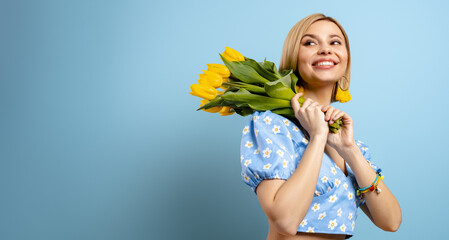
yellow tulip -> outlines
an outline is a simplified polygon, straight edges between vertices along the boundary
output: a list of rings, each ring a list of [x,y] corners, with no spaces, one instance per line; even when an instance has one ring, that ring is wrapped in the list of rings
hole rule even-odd
[[[235,112],[230,112],[231,108],[232,107],[224,106],[223,106],[221,110],[220,109],[219,114],[222,116],[226,116],[231,115]]]
[[[204,72],[203,74],[199,74],[199,78],[198,82],[201,84],[204,84],[209,85],[215,88],[219,88],[222,84],[223,80],[221,75],[217,73],[212,71],[208,71],[202,70]]]
[[[195,96],[210,100],[214,99],[215,98],[217,94],[217,90],[213,87],[208,85],[202,84],[192,84],[190,87],[192,92],[190,92],[190,94]]]
[[[208,109],[201,109],[207,112],[214,113],[219,112],[222,108],[222,106],[215,106],[217,107],[213,107]],[[210,102],[209,101],[209,100],[204,99],[200,101],[201,103],[200,107]]]
[[[222,54],[222,55],[226,60],[231,61],[244,61],[245,59],[243,55],[237,51],[231,48],[227,47],[225,47],[225,51]]]
[[[230,72],[228,68],[224,65],[220,64],[206,64],[208,67],[207,71],[212,71],[217,73],[220,74],[223,78],[223,79],[227,78],[226,79],[230,76]]]

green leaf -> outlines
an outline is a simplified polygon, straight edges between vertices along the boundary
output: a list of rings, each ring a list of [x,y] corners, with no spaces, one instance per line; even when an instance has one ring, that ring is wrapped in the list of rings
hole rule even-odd
[[[203,109],[207,109],[217,106],[222,106],[222,104],[224,100],[225,99],[223,99],[219,96],[217,96],[217,97],[211,100],[210,101],[210,102],[204,105],[197,109],[197,111]]]
[[[231,61],[231,62],[227,60],[220,54],[219,54],[222,60],[231,73],[233,78],[237,78],[243,82],[253,84],[262,84],[270,81],[259,75],[257,71],[251,67],[247,67],[249,66],[242,63],[246,61]]]
[[[271,110],[274,109],[291,107],[290,101],[269,97],[259,95],[255,94],[252,94],[247,90],[243,88],[236,92],[230,92],[224,93],[221,97],[227,101],[234,104],[241,103],[245,103],[254,110],[261,111]]]
[[[293,110],[290,106],[290,108],[284,108],[272,110],[272,112],[286,117],[295,117],[295,115]]]
[[[251,92],[261,94],[266,95],[265,89],[262,87],[260,87],[255,85],[239,82],[230,83],[232,82],[227,83],[225,82],[221,85],[233,87],[238,89],[243,88]]]
[[[269,61],[268,60],[267,62],[265,57],[263,64],[262,62],[262,65],[264,68],[278,76],[278,78],[281,78],[282,77],[277,70],[277,69],[274,63]]]
[[[291,89],[292,83],[291,74],[290,74],[283,77],[276,81],[272,82],[265,83],[264,86],[266,92],[270,97],[282,99],[287,100],[291,100],[291,99],[295,94],[295,92]]]
[[[254,110],[248,107],[244,107],[246,108],[234,108],[235,112],[240,115],[243,116],[247,116],[255,112],[254,111]]]
[[[278,80],[281,76],[280,75],[276,75],[274,72],[270,72],[273,70],[270,68],[266,69],[263,64],[260,63],[250,58],[246,58],[245,56],[245,61],[241,61],[242,65],[246,65],[252,68],[261,76],[269,80],[270,81],[274,81]]]
[[[291,80],[291,87],[295,94],[298,93],[296,89],[296,85],[298,80],[298,78],[294,71],[292,69],[290,75],[289,73]]]

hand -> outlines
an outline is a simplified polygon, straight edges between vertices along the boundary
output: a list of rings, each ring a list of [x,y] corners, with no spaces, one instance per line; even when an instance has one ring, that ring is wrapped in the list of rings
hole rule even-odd
[[[304,94],[301,92],[296,94],[295,94],[291,100],[291,104],[296,117],[300,123],[306,130],[311,138],[315,136],[323,136],[325,139],[329,132],[328,123],[324,119],[324,115],[321,110],[321,105],[309,98],[305,99],[301,107],[297,99]]]
[[[355,143],[354,138],[353,127],[353,123],[352,119],[348,114],[329,105],[326,105],[321,108],[322,111],[325,112],[325,121],[328,121],[329,125],[334,123],[334,121],[342,117],[343,124],[337,132],[338,133],[329,133],[328,135],[327,142],[331,147],[335,149],[339,152],[343,151],[345,148],[353,146]]]

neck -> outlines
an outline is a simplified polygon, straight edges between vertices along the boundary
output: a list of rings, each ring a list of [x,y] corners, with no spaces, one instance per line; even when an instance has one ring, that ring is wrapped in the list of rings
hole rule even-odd
[[[333,87],[335,83],[325,85],[317,86],[308,85],[305,81],[303,84],[304,84],[303,89],[304,87],[304,93],[303,97],[304,99],[309,98],[317,102],[322,106],[329,105],[331,102],[332,93]]]

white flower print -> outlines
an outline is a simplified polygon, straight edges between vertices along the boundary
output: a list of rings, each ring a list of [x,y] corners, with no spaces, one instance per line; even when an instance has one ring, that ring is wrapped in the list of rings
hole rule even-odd
[[[327,176],[323,176],[321,179],[322,183],[324,183],[328,181],[328,177]]]
[[[259,149],[256,149],[254,152],[254,154],[258,154],[259,153]]]
[[[340,226],[340,230],[343,232],[347,231],[346,230],[346,226],[344,224]]]
[[[249,126],[245,126],[243,130],[243,133],[244,135],[248,133],[249,131]]]
[[[279,149],[276,153],[280,156],[283,157],[284,156],[284,152],[280,150]]]
[[[328,229],[329,227],[331,230],[335,230],[334,229],[338,224],[336,220],[336,219],[329,221]]]
[[[362,145],[360,143],[356,143],[356,145],[360,147]]]
[[[271,154],[272,150],[271,151],[268,147],[264,150],[263,151],[263,157],[268,158],[272,155]]]
[[[345,189],[346,191],[348,188],[348,184],[346,183],[344,183],[343,186]]]
[[[288,166],[288,161],[284,159],[283,162],[283,168],[289,167]]]
[[[241,163],[244,159],[243,155],[241,155],[240,159]]]
[[[315,191],[315,195],[318,196],[320,196],[321,193],[319,191]]]
[[[301,227],[303,227],[308,224],[307,221],[307,219],[303,219],[301,223],[300,222]]]
[[[264,165],[263,167],[265,170],[269,170],[272,165],[268,163],[269,164]]]
[[[335,168],[333,167],[331,167],[331,171],[335,176],[337,172]]]
[[[355,225],[355,221],[353,221],[351,225],[352,226],[352,230],[354,230]]]
[[[275,179],[280,179],[280,178],[277,173],[275,177],[273,178]]]
[[[333,196],[332,194],[329,198],[329,202],[334,203],[338,198],[335,193]]]
[[[288,126],[290,125],[290,121],[286,120],[283,120],[283,121],[287,127]]]
[[[327,190],[328,192],[331,191],[331,187],[329,186]]]
[[[288,132],[287,136],[291,141],[292,139],[290,132]]]
[[[272,130],[274,134],[276,134],[280,133],[280,126],[276,125],[275,124]]]
[[[348,192],[348,196],[347,194],[348,200],[351,200],[353,197],[353,193],[352,192]]]
[[[244,180],[245,182],[249,182],[249,178],[246,174],[245,172],[244,176]]]
[[[252,163],[251,159],[247,159],[244,164],[246,167],[250,164]]]
[[[272,140],[268,138],[264,139],[266,140],[267,144],[272,144]]]
[[[365,151],[369,149],[367,147],[363,147],[361,148]]]
[[[279,147],[285,151],[287,151],[285,146],[284,147],[283,145]]]
[[[259,178],[259,175],[256,173],[254,173],[255,178]]]
[[[258,134],[259,130],[257,129],[255,129],[255,135],[258,136]]]
[[[314,227],[308,227],[307,232],[310,233],[314,233]]]
[[[324,212],[320,214],[319,215],[318,219],[321,220],[325,217],[326,217],[326,212]]]
[[[337,215],[341,217],[342,211],[340,207],[337,211]]]
[[[350,214],[349,212],[348,219],[351,220],[352,220],[353,216],[353,215],[352,211]]]
[[[295,126],[295,127],[292,128],[293,131],[298,132],[299,132],[299,128]]]
[[[254,145],[253,144],[251,141],[246,141],[248,142],[244,145],[248,148],[250,148]]]
[[[255,122],[261,117],[258,116],[253,116],[253,121]]]
[[[357,141],[360,143],[365,143],[359,140]]]
[[[320,203],[314,203],[314,205],[311,209],[315,212],[320,209]]]
[[[339,186],[341,182],[337,177],[334,181],[334,182],[336,186],[336,187],[340,187]]]
[[[266,116],[263,120],[264,120],[264,122],[268,125],[270,125],[272,120],[270,117]]]
[[[305,138],[303,138],[302,141],[304,143],[307,145],[309,141]]]

